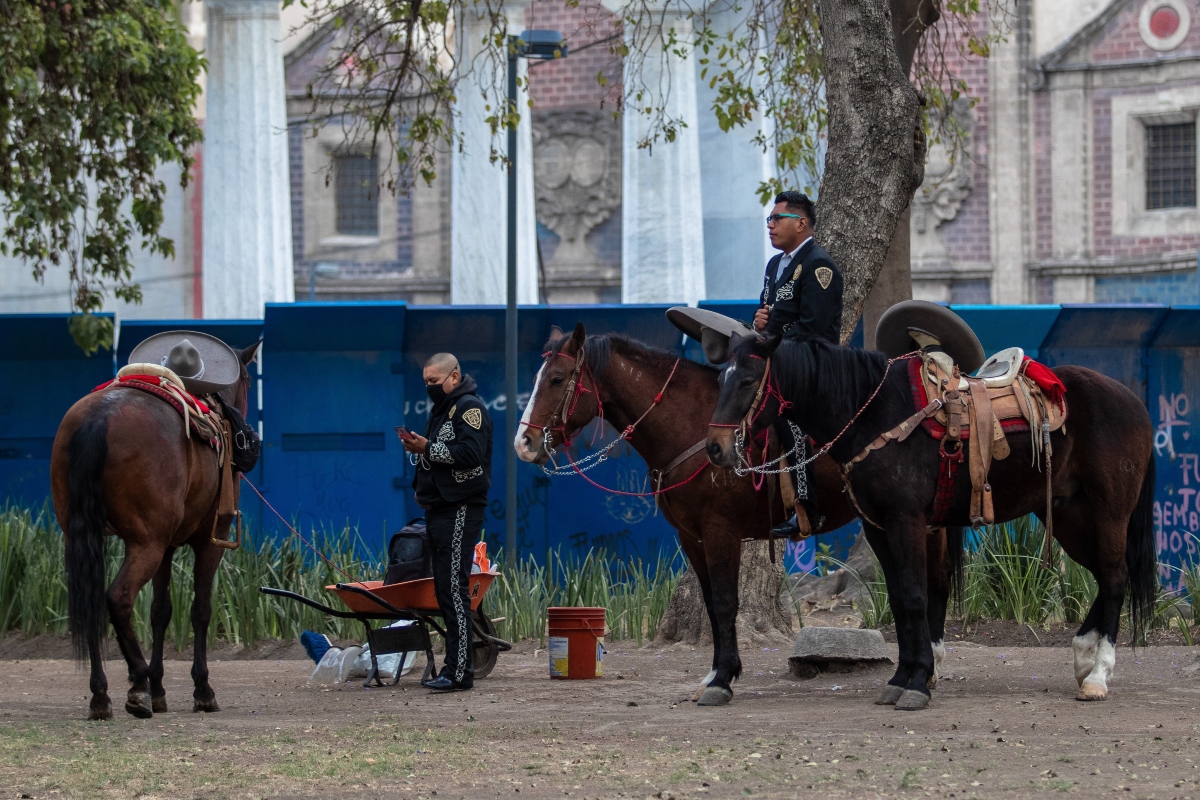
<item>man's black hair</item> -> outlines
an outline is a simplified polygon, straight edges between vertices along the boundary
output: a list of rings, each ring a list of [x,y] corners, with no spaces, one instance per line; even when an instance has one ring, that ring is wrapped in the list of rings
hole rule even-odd
[[[790,211],[801,213],[808,219],[810,226],[815,227],[816,221],[815,206],[808,196],[802,192],[790,190],[779,193],[775,199],[775,204],[785,203]]]

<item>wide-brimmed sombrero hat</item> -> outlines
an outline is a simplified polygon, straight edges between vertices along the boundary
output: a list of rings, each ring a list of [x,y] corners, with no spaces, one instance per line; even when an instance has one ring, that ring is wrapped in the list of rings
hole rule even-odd
[[[236,384],[240,378],[240,362],[236,353],[220,339],[201,332],[180,330],[160,333],[147,338],[135,347],[129,357],[129,364],[148,363],[166,367],[176,373],[182,380],[188,391],[194,394],[203,394],[220,392]]]
[[[964,374],[974,373],[985,361],[984,349],[973,331],[962,318],[946,307],[928,301],[910,300],[891,306],[880,318],[876,332],[876,347],[891,359],[922,348],[930,338],[936,341],[938,346],[953,358]],[[914,334],[924,334],[920,343]]]
[[[668,309],[666,315],[669,321],[677,328],[700,343],[708,361],[714,364],[724,363],[728,357],[728,346],[731,336],[735,334],[744,335],[753,332],[751,327],[746,323],[709,310],[681,306]]]

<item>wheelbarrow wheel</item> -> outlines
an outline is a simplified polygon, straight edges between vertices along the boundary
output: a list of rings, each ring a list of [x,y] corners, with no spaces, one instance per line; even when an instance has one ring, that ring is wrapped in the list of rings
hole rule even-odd
[[[495,667],[500,650],[499,646],[494,643],[484,640],[476,634],[474,638],[473,666],[475,679],[481,679],[487,677]],[[491,637],[496,637],[496,629],[494,624],[480,608],[473,612],[473,622],[476,630],[481,631]]]

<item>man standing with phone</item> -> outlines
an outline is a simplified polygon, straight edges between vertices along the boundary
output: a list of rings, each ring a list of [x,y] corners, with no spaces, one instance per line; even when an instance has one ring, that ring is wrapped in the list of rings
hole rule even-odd
[[[754,329],[764,334],[800,340],[822,338],[836,344],[839,340],[842,316],[843,278],[830,256],[812,237],[816,220],[814,204],[804,193],[786,190],[775,197],[775,205],[767,219],[768,232],[772,246],[783,252],[770,260],[767,265],[760,307],[753,318]],[[772,536],[793,538],[810,536],[824,521],[818,511],[811,466],[788,474],[793,477],[796,500],[795,515],[772,530]],[[797,426],[780,417],[775,427],[783,453],[791,453],[788,463],[795,463],[808,457],[808,436]]]
[[[477,395],[477,385],[469,375],[463,375],[457,357],[448,353],[437,353],[424,364],[423,377],[432,407],[424,437],[398,427],[397,432],[406,451],[419,457],[413,484],[417,501],[426,511],[426,522],[432,554],[435,592],[446,630],[446,653],[444,666],[437,677],[421,683],[428,688],[439,691],[467,690],[473,688],[473,655],[470,614],[469,577],[474,545],[479,539],[491,481],[492,424],[485,404]]]

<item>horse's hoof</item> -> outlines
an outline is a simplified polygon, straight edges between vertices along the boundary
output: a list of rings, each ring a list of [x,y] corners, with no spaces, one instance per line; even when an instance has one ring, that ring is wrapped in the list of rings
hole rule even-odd
[[[732,690],[717,686],[708,686],[697,701],[698,706],[719,706],[728,704],[731,700],[733,696]]]
[[[112,711],[111,702],[105,702],[101,705],[91,705],[89,712],[89,720],[108,720],[112,718]]]
[[[876,700],[874,704],[883,705],[895,705],[904,692],[903,687],[888,684],[884,689]]]
[[[152,697],[152,709],[154,713],[168,713],[168,708],[165,695]]]
[[[938,674],[932,674],[927,681],[926,688],[931,690],[935,688],[938,682]]]
[[[894,706],[896,710],[914,711],[926,709],[930,702],[930,696],[922,692],[915,690],[904,690],[900,697],[896,702]]]
[[[130,714],[138,718],[145,719],[151,718],[153,715],[152,705],[149,693],[139,692],[130,692],[125,705],[125,710]]]
[[[203,712],[218,712],[220,709],[215,697],[205,700],[195,699],[193,710],[194,713]]]
[[[1083,682],[1079,691],[1075,698],[1080,701],[1103,701],[1107,699],[1107,688],[1095,682],[1087,681]]]
[[[691,702],[698,702],[707,689],[707,685],[700,685],[694,693],[690,698]]]

